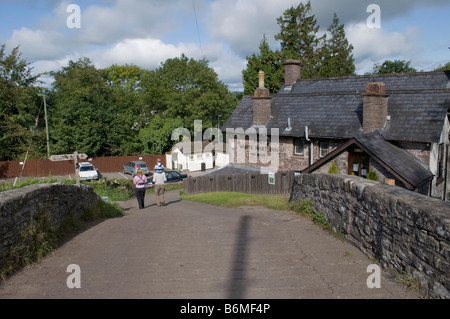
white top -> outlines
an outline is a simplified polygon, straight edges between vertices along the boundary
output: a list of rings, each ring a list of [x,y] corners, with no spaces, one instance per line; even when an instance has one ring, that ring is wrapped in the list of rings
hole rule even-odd
[[[161,172],[163,173],[155,173],[153,176],[153,181],[155,184],[156,185],[163,185],[167,180],[165,172]]]

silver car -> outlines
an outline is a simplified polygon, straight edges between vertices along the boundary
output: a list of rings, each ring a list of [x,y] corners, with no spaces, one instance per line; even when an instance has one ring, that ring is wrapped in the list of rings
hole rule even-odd
[[[141,169],[144,175],[149,176],[151,175],[150,169],[148,167],[145,161],[130,161],[123,166],[123,173],[132,175],[134,177],[136,174],[138,169]]]

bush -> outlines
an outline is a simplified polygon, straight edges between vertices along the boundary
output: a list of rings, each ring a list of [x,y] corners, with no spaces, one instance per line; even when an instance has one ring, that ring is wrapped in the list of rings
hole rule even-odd
[[[376,173],[376,172],[373,171],[373,170],[369,170],[371,171],[367,174],[366,179],[369,180],[378,181],[378,177]]]
[[[328,172],[330,174],[339,174],[339,171],[335,162],[336,161],[333,161]]]

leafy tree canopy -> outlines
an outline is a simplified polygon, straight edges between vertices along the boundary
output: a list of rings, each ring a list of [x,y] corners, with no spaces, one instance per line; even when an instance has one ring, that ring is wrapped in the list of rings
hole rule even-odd
[[[417,70],[411,67],[410,68],[411,61],[399,60],[389,61],[391,60],[387,60],[380,64],[375,64],[373,68],[373,74],[379,74],[400,73],[413,73],[417,72]]]
[[[9,54],[6,53],[6,45],[2,44],[0,48],[0,160],[4,160],[23,159],[27,152],[34,143],[31,143],[32,138],[42,138],[41,134],[35,131],[39,124],[39,108],[41,99],[38,95],[40,89],[34,85],[36,84],[40,75],[33,75],[30,63],[23,59],[18,47],[13,48]],[[45,146],[44,149],[34,149],[34,155],[38,156],[45,152]]]

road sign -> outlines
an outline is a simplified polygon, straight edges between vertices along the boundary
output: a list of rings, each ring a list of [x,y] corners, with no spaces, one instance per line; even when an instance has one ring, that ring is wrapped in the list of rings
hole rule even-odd
[[[56,161],[73,160],[74,158],[74,154],[64,154],[60,155],[53,155],[48,158],[52,161]],[[81,159],[86,159],[87,157],[87,155],[85,154],[78,154],[78,158]]]

